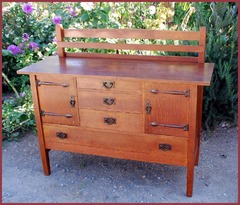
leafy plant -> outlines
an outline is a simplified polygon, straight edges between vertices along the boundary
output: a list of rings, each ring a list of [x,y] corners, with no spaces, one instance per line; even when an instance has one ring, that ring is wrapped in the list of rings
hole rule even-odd
[[[204,7],[199,3],[195,3],[194,5],[196,9],[197,19],[197,27],[206,26],[207,32],[206,61],[215,63],[215,66],[211,86],[205,88],[204,92],[203,115],[203,121],[207,129],[213,128],[220,121],[230,121],[236,124],[238,116],[238,92],[237,87],[238,81],[237,77],[238,59],[238,27],[237,6],[236,4],[222,3],[212,3],[208,5],[211,10],[210,16],[208,15],[203,15],[206,11],[206,6]]]
[[[30,88],[29,86],[28,86],[24,88],[20,94],[21,97],[19,98],[8,99],[3,102],[2,109],[2,133],[5,139],[10,140],[8,141],[15,140],[16,140],[26,132],[24,131],[31,129],[35,127],[35,121],[33,111],[33,106]]]

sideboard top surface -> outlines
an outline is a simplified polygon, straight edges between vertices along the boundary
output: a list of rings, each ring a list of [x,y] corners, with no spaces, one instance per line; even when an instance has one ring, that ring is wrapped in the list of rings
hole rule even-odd
[[[214,63],[208,63],[200,64],[202,63],[182,62],[175,62],[143,60],[117,59],[88,58],[66,57],[60,58],[57,56],[52,56],[26,67],[22,69],[17,71],[17,73],[22,74],[28,74],[32,75],[39,74],[59,74],[79,76],[102,76],[123,77],[133,79],[154,80],[158,80],[162,82],[170,82],[168,81],[179,83],[188,83],[207,86],[210,85],[211,78],[214,66]]]

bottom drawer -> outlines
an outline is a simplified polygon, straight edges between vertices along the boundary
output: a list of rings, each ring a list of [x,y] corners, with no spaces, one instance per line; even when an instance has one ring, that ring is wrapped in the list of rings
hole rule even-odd
[[[133,135],[117,133],[97,131],[93,131],[88,129],[78,128],[69,126],[55,125],[45,125],[43,127],[46,148],[80,153],[85,154],[89,154],[134,160],[152,162],[185,166],[187,161],[187,139],[178,137],[157,135],[141,134]]]

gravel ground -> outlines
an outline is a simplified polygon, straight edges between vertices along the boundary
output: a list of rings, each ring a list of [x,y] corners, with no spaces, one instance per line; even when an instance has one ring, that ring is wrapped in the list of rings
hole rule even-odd
[[[2,152],[2,202],[92,202],[186,202],[214,202],[225,203],[229,202],[238,203],[238,128],[219,127],[211,137],[207,137],[205,131],[202,134],[199,166],[195,168],[195,175],[193,197],[189,198],[185,196],[186,178],[186,171],[185,167],[181,167],[139,162],[128,160],[124,160],[56,151],[51,151],[50,156],[51,168],[52,172],[50,176],[44,176],[42,170],[37,137],[32,133],[28,133],[18,142],[9,142],[3,141]]]

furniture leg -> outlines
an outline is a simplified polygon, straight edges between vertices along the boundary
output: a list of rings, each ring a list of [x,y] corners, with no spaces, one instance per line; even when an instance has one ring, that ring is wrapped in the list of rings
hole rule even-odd
[[[203,88],[202,86],[198,86],[198,100],[197,117],[197,142],[196,142],[197,144],[195,160],[195,165],[197,166],[199,161],[199,157],[200,145],[200,140],[201,130],[202,114],[203,98]]]
[[[43,148],[42,147],[41,154],[42,165],[43,167],[44,175],[48,176],[48,174],[49,176],[51,172],[50,169],[49,153],[50,150]]]
[[[31,75],[30,78],[31,87],[32,95],[34,106],[34,111],[36,123],[38,135],[40,150],[41,157],[44,174],[47,176],[50,175],[50,169],[49,154],[49,150],[45,148],[43,132],[42,128],[42,124],[40,115],[40,111],[38,99],[38,94],[35,75]]]
[[[193,189],[194,173],[194,164],[190,165],[188,165],[187,170],[187,188],[186,193],[187,197],[192,197]]]

